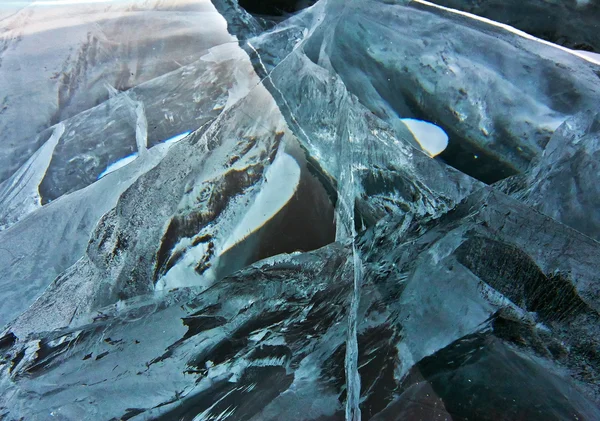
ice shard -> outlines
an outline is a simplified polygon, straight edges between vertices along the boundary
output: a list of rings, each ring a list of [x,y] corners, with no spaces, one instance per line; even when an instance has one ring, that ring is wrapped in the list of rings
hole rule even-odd
[[[120,2],[30,2],[0,8],[0,183],[0,414],[2,420],[411,420],[600,420],[600,217],[598,211],[600,70],[594,35],[587,29],[596,9],[596,1],[565,5],[529,0],[518,17],[510,1],[502,17],[487,3],[409,0],[342,0],[254,2],[250,0],[128,0]],[[549,22],[541,22],[540,10],[582,22],[563,39],[572,22],[552,26],[556,36],[546,36]]]
[[[600,241],[600,209],[598,185],[591,180],[600,173],[598,157],[600,152],[600,122],[598,114],[594,109],[576,114],[568,119],[555,131],[542,156],[532,164],[527,172],[502,181],[498,187],[543,213],[595,239]]]

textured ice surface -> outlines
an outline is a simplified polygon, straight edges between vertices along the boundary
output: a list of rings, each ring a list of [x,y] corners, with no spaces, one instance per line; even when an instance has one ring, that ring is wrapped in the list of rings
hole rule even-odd
[[[569,51],[582,47],[566,42],[559,47],[508,27],[421,1],[322,0],[294,15],[262,16],[248,0],[84,3],[67,10],[67,4],[30,5],[1,14],[0,85],[10,87],[1,126],[3,180],[0,192],[0,418],[86,420],[341,420],[471,419],[484,420],[600,420],[600,331],[600,224],[598,216],[599,66]],[[58,79],[34,89],[42,68],[19,74],[27,59],[53,69],[66,63]],[[49,50],[34,48],[44,33]],[[43,100],[56,94],[59,103]]]
[[[207,0],[180,0],[158,1],[128,0],[106,3],[56,4],[43,7],[34,4],[13,6],[2,4],[1,9],[10,9],[10,14],[1,20],[0,39],[0,93],[0,143],[0,180],[6,179],[41,146],[37,134],[44,129],[93,107],[108,98],[103,84],[108,83],[120,90],[125,90],[174,71],[199,59],[209,48],[233,40],[225,28],[225,22]]]
[[[32,304],[56,277],[82,257],[85,252],[91,232],[104,214],[114,208],[120,195],[129,188],[138,177],[152,168],[163,158],[168,150],[168,145],[159,145],[150,149],[148,155],[108,175],[92,185],[61,198],[43,207],[10,228],[0,232],[0,266],[2,270],[0,281],[5,299],[0,304],[0,322],[6,323]]]
[[[2,204],[0,219],[1,223],[0,230],[5,229],[22,219],[28,214],[36,210],[42,206],[42,200],[38,188],[46,173],[51,162],[52,156],[57,144],[64,133],[65,129],[65,125],[60,123],[55,127],[51,136],[35,154],[14,174],[0,185],[0,204]]]
[[[563,123],[556,131],[548,144],[542,157],[531,165],[526,173],[503,180],[498,187],[543,213],[595,239],[600,241],[600,186],[593,180],[600,175],[600,119],[596,110],[577,114]]]
[[[474,0],[434,0],[433,3],[454,8],[510,25],[534,36],[571,48],[600,52],[600,39],[595,28],[600,17],[600,3],[596,0],[580,0],[560,2],[549,2],[542,0],[532,0],[525,2],[502,1],[494,0],[483,2],[478,2]]]

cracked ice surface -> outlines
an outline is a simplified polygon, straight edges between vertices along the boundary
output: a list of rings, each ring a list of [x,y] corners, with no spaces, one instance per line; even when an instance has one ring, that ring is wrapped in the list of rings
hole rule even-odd
[[[598,362],[600,312],[598,187],[600,67],[567,39],[560,45],[494,21],[424,1],[329,0],[282,6],[298,13],[269,16],[257,12],[249,1],[217,0],[30,3],[1,11],[0,60],[2,154],[0,194],[0,419],[131,420],[391,420],[426,419],[531,420],[600,420],[600,366]],[[592,1],[562,13],[591,13]],[[572,39],[585,39],[593,49],[593,37],[572,30]]]

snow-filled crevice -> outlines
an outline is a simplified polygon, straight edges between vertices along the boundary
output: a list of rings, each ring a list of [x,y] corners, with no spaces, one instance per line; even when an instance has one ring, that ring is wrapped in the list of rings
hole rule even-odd
[[[297,145],[287,145],[284,151],[280,150],[272,162],[261,174],[252,168],[226,173],[219,191],[226,196],[236,196],[256,185],[254,196],[237,221],[223,237],[196,235],[206,223],[202,214],[189,214],[184,218],[174,218],[166,231],[157,255],[157,263],[155,275],[156,289],[160,290],[201,284],[206,287],[241,268],[265,258],[284,253],[304,252],[317,249],[335,241],[334,206],[336,199],[333,186],[326,186],[328,180],[314,162],[309,163],[303,150]]]
[[[334,207],[325,187],[308,169],[302,152],[299,148],[290,154],[285,153],[277,157],[265,175],[265,182],[255,201],[242,220],[222,247],[216,270],[218,279],[259,260],[282,253],[304,252],[317,249],[333,242],[335,238]]]

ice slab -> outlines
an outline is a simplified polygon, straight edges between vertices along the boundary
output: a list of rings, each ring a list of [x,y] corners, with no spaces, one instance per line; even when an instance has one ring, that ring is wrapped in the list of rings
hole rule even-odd
[[[283,20],[248,15],[234,0],[215,0],[237,39],[214,46],[165,73],[133,85],[112,82],[109,98],[60,121],[66,128],[33,175],[45,174],[39,189],[42,205],[0,233],[0,322],[8,322],[0,337],[0,418],[189,419],[305,420],[439,418],[497,420],[598,419],[600,367],[593,351],[599,347],[600,306],[599,243],[586,231],[595,229],[598,117],[591,110],[599,101],[597,66],[563,49],[466,14],[415,1],[325,0]],[[176,3],[170,14],[200,9],[214,15],[211,3]],[[29,156],[52,137],[48,129],[36,136]],[[138,158],[98,179],[107,168],[136,153]],[[143,1],[133,15],[168,4]],[[23,202],[10,192],[15,210]]]

